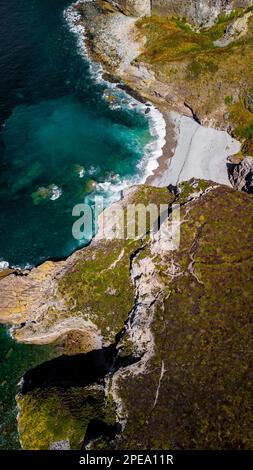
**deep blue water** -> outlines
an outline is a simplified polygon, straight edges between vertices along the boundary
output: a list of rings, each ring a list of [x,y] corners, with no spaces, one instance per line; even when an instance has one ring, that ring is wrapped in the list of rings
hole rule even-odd
[[[136,172],[136,165],[142,158],[145,145],[151,138],[147,119],[137,106],[133,109],[121,104],[118,109],[112,109],[103,97],[104,90],[108,94],[107,84],[96,84],[90,73],[89,62],[80,55],[77,48],[77,39],[70,31],[63,16],[63,11],[72,2],[65,0],[0,0],[0,261],[5,260],[12,265],[24,266],[38,264],[46,259],[65,257],[79,245],[72,237],[72,207],[90,194],[90,187],[93,182],[100,183],[110,180],[112,175],[117,174],[119,180],[131,178]],[[0,448],[18,448],[15,396],[17,392],[17,384],[25,371],[48,358],[50,352],[44,347],[19,345],[14,343],[4,327],[0,327]],[[51,201],[51,184],[61,188],[62,194],[59,199]],[[78,176],[82,168],[85,172],[84,178]]]
[[[125,105],[112,110],[103,95],[104,91],[110,95],[110,91],[106,90],[107,84],[97,84],[91,75],[88,61],[83,58],[77,48],[77,38],[69,29],[62,12],[72,2],[64,0],[0,0],[0,123],[1,127],[0,148],[0,260],[6,260],[12,265],[40,264],[44,259],[65,257],[79,245],[72,237],[72,208],[87,195],[93,182],[102,183],[118,176],[114,183],[132,177],[136,172],[136,164],[142,159],[145,144],[151,139],[148,120],[138,108],[132,109]],[[51,198],[53,184],[62,190],[62,196],[53,202]],[[84,179],[78,176],[83,167],[85,171]]]

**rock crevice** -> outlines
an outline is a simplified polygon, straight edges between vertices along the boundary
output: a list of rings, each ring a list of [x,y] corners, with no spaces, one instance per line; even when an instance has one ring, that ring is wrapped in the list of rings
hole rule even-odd
[[[140,16],[152,14],[156,14],[166,16],[170,15],[170,14],[183,17],[198,25],[210,25],[222,14],[227,15],[237,8],[246,8],[252,5],[252,0],[174,0],[107,0],[108,2],[117,7],[126,14],[130,14]]]

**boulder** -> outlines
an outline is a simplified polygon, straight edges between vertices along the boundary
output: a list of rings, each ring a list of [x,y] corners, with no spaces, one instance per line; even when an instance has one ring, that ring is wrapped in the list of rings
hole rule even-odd
[[[253,193],[253,157],[246,157],[238,164],[229,166],[229,177],[232,185],[236,189],[240,191],[244,191],[249,193]]]

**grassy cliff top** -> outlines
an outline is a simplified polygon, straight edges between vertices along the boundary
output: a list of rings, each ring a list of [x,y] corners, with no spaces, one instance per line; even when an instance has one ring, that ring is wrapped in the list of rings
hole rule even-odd
[[[154,16],[140,19],[137,23],[140,34],[146,36],[146,43],[140,56],[136,59],[136,63],[146,63],[154,71],[157,78],[168,86],[168,96],[175,96],[178,101],[183,101],[192,108],[201,121],[211,121],[221,127],[232,127],[232,133],[244,143],[242,151],[245,155],[253,154],[253,30],[253,7],[246,10],[236,10],[229,15],[220,17],[214,25],[209,28],[201,29],[194,28],[185,21],[177,18],[162,18]]]
[[[20,434],[24,448],[44,449],[56,443],[67,442],[71,448],[79,448],[91,422],[98,420],[107,425],[114,425],[116,421],[125,424],[117,440],[105,441],[102,432],[99,440],[92,444],[93,448],[116,446],[123,449],[249,449],[253,446],[252,423],[252,348],[251,344],[253,299],[252,294],[253,273],[252,269],[253,201],[251,196],[207,181],[191,181],[181,185],[177,198],[167,190],[141,186],[131,193],[130,202],[163,204],[177,202],[181,211],[181,239],[179,249],[171,250],[170,237],[160,245],[158,233],[153,237],[147,236],[132,242],[121,240],[97,241],[87,249],[81,251],[75,261],[65,266],[57,278],[57,309],[52,308],[52,298],[47,286],[40,283],[44,304],[48,309],[41,318],[36,317],[36,310],[18,332],[20,340],[37,331],[58,328],[60,320],[81,318],[91,322],[102,335],[104,342],[116,348],[113,364],[107,376],[106,394],[102,384],[102,391],[81,385],[73,388],[50,388],[40,380],[38,387],[18,397]],[[162,222],[170,223],[170,216]],[[25,280],[29,288],[29,274]]]

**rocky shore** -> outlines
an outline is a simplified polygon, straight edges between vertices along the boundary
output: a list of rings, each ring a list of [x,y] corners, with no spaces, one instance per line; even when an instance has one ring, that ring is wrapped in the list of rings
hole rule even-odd
[[[176,196],[164,188],[141,186],[128,191],[121,203],[166,204],[178,203],[181,211],[181,241],[179,250],[173,250],[169,239],[163,245],[159,241],[159,233],[153,238],[148,233],[141,239],[131,241],[117,240],[105,241],[98,236],[89,247],[76,253],[65,262],[55,265],[47,263],[23,276],[10,275],[0,282],[1,296],[1,320],[15,325],[14,336],[17,341],[39,344],[54,341],[58,346],[58,358],[32,371],[25,377],[22,392],[18,398],[20,438],[24,448],[33,449],[58,448],[80,448],[85,435],[88,440],[90,425],[98,419],[101,423],[97,438],[90,443],[92,448],[193,449],[250,448],[252,444],[250,436],[252,353],[250,349],[252,292],[252,228],[253,209],[251,196],[211,182],[193,180],[180,186],[180,195]],[[92,377],[80,367],[90,363],[89,355],[97,353]],[[104,430],[108,425],[116,427],[116,434],[109,438]],[[101,370],[99,363],[104,354],[108,354],[107,366]],[[113,216],[113,205],[107,211],[107,223]],[[163,222],[171,225],[170,214]]]
[[[106,79],[110,79],[124,87],[138,99],[149,101],[161,111],[165,119],[167,130],[166,144],[163,149],[163,154],[158,160],[158,166],[147,180],[148,184],[163,185],[175,184],[193,177],[207,179],[220,183],[230,185],[227,168],[228,158],[240,153],[241,145],[232,132],[231,122],[226,122],[224,103],[210,112],[204,114],[190,104],[184,89],[176,90],[176,81],[163,75],[162,68],[157,70],[151,64],[139,59],[144,55],[147,39],[138,25],[138,18],[126,16],[120,12],[106,9],[104,2],[86,2],[78,1],[73,8],[77,13],[76,24],[82,24],[84,28],[84,38],[87,50],[93,59],[103,64]],[[199,91],[199,101],[209,106],[206,96],[201,97],[201,91]],[[189,81],[186,76],[184,80],[185,85]],[[216,127],[216,132],[211,127]],[[173,161],[169,160],[174,155]]]
[[[200,106],[196,109],[185,97],[183,88],[177,89],[171,72],[171,82],[165,79],[164,68],[147,62],[146,56],[152,38],[143,35],[143,24],[137,25],[136,19],[115,11],[107,2],[77,2],[73,8],[77,11],[76,26],[84,26],[86,47],[93,58],[103,64],[105,77],[118,83],[136,96],[157,106],[164,116],[167,128],[167,140],[157,168],[144,185],[136,186],[126,191],[120,205],[125,212],[128,204],[169,205],[168,213],[159,215],[159,229],[153,236],[149,226],[140,239],[105,240],[100,231],[88,247],[75,253],[66,260],[58,263],[48,262],[30,271],[9,273],[0,279],[0,322],[12,325],[12,334],[17,341],[36,344],[58,344],[56,358],[25,374],[22,391],[17,398],[19,409],[19,435],[24,449],[81,449],[246,449],[252,448],[252,351],[251,347],[253,294],[252,287],[252,249],[253,196],[232,188],[238,181],[235,170],[229,180],[226,158],[240,151],[239,141],[226,133],[232,122],[224,120],[225,104],[203,112],[210,105],[199,91]],[[180,247],[176,250],[172,242],[172,204],[180,208]],[[113,226],[114,204],[100,216],[100,228],[105,217],[107,226]],[[160,236],[165,226],[170,229],[168,239],[160,244]],[[188,26],[173,24],[174,32],[178,29],[189,35]],[[245,171],[236,170],[241,178],[246,174],[248,188],[248,160]],[[218,131],[200,124],[216,125]],[[162,32],[172,26],[165,23]],[[152,32],[158,26],[151,24]]]

